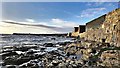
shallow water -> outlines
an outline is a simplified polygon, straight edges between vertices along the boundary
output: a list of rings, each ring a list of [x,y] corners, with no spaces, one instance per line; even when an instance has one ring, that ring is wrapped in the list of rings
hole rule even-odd
[[[41,45],[39,44],[43,45],[45,43],[53,43],[66,42],[72,42],[73,41],[72,38],[61,37],[53,36],[42,36],[28,35],[1,35],[0,38],[0,45],[7,46],[5,45],[9,46],[7,45],[14,45],[12,46],[17,45],[29,45],[27,44],[32,45]],[[53,38],[54,38],[54,39],[53,40]]]
[[[3,65],[4,63],[5,60],[6,62],[6,58],[8,62],[5,63],[6,64],[5,67],[9,66],[9,64],[11,65],[15,65],[14,64],[18,66],[20,66],[24,65],[24,63],[17,65],[15,62],[19,60],[19,58],[21,58],[20,60],[26,58],[26,56],[32,57],[30,56],[32,56],[38,58],[35,56],[44,56],[48,57],[47,55],[51,54],[49,55],[52,56],[57,59],[58,56],[60,59],[60,55],[64,60],[66,56],[66,52],[65,54],[64,50],[58,49],[61,48],[63,46],[63,47],[66,45],[63,43],[67,43],[65,42],[69,43],[69,42],[71,43],[75,41],[74,38],[68,38],[64,36],[43,36],[27,35],[1,35],[0,37],[1,41],[0,39],[0,44],[2,48],[2,50],[0,52],[1,57],[2,55],[6,54],[8,55],[7,52],[11,54],[12,54],[14,55],[7,56],[2,57],[5,58],[0,60],[2,61],[3,59]],[[40,59],[37,64],[39,65],[39,67],[44,63],[42,59],[45,58],[44,59],[46,58],[44,57],[43,58],[39,57],[39,60]],[[13,61],[8,59],[7,58],[7,57],[12,58],[10,57],[17,59]],[[26,61],[25,64],[27,64],[31,62],[31,60],[32,60],[34,59],[29,59],[29,61]],[[77,55],[75,55],[73,56],[77,56],[77,60],[81,57]],[[42,64],[38,64],[41,62]],[[64,44],[65,45],[62,45],[60,44]],[[11,62],[13,63],[9,63],[9,62]],[[50,63],[53,61],[49,62]],[[1,62],[0,64],[2,64]],[[3,67],[5,66],[1,66]],[[26,49],[27,48],[29,49]],[[18,50],[15,50],[16,49]],[[35,59],[34,60],[35,62]]]

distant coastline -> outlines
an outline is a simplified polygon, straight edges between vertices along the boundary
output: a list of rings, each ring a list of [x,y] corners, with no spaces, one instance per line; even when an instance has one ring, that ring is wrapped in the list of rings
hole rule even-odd
[[[12,34],[0,34],[1,35],[30,35],[43,36],[67,36],[67,33],[62,33],[50,34],[38,34],[26,33],[14,33]]]

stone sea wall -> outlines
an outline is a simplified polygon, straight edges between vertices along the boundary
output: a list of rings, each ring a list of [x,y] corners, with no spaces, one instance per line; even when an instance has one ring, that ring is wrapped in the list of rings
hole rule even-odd
[[[86,24],[86,31],[92,28],[96,29],[97,28],[101,26],[101,23],[102,25],[105,20],[106,15],[107,14],[103,15],[87,23]]]
[[[114,10],[113,11],[108,13],[107,15],[106,13],[105,22],[104,20],[103,24],[99,25],[102,26],[94,29],[90,29],[85,32],[80,34],[80,36],[85,38],[86,40],[90,40],[100,42],[102,42],[102,40],[105,40],[106,43],[109,43],[114,45],[118,47],[120,46],[120,9],[119,8]]]

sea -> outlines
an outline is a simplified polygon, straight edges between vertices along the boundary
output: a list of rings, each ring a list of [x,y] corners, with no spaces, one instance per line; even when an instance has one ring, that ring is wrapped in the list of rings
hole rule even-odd
[[[19,35],[5,34],[1,34],[0,37],[0,46],[9,46],[22,45],[42,45],[46,43],[55,43],[53,44],[60,43],[64,42],[62,43],[67,42],[74,42],[74,39],[73,41],[74,38],[72,38],[64,36],[50,36],[44,35],[46,36],[42,35]]]

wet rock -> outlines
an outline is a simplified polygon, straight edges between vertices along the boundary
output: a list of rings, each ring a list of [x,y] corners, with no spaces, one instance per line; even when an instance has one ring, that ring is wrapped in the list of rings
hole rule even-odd
[[[47,53],[45,52],[36,52],[38,53],[34,53],[34,56],[38,57],[36,56],[41,57]]]
[[[72,46],[66,49],[66,53],[73,55],[77,52],[76,46]]]
[[[9,65],[7,64],[19,65],[23,63],[27,62],[32,58],[28,57],[18,57],[20,58],[16,57],[7,57],[9,58],[5,58],[4,63],[5,61],[5,64]]]
[[[54,38],[51,38],[51,40],[55,40],[57,38],[52,37]]]
[[[67,68],[65,63],[63,62],[61,63],[59,63],[58,67],[61,68]]]
[[[5,67],[10,68],[16,68],[16,66],[14,65],[8,65]]]
[[[33,50],[35,49],[31,49],[27,51],[26,54],[33,54],[37,52]]]
[[[47,48],[45,47],[40,47],[40,50],[43,51]]]
[[[14,50],[21,51],[27,51],[32,48],[33,49],[38,48],[38,46],[36,45],[20,45],[22,46],[18,46],[14,47]]]
[[[55,45],[52,43],[46,43],[42,46],[49,47],[53,47]]]
[[[15,47],[14,50],[21,51],[26,51],[30,48],[19,46],[21,47]]]
[[[4,52],[6,53],[1,53],[2,59],[4,59],[9,56],[18,55],[16,52]]]
[[[48,68],[52,68],[53,66],[53,64],[51,63],[47,65]]]
[[[4,60],[4,66],[11,65],[16,65],[20,66],[17,68],[89,68],[87,67],[95,68],[99,66],[103,66],[104,67],[108,65],[114,65],[118,66],[119,65],[118,60],[119,60],[118,56],[120,52],[119,51],[119,50],[109,50],[109,48],[107,47],[111,47],[111,49],[113,49],[114,45],[112,47],[110,43],[109,46],[108,45],[106,42],[104,43],[92,41],[87,40],[89,41],[73,42],[67,43],[69,42],[64,43],[62,40],[62,42],[67,45],[65,45],[57,43],[57,44],[51,42],[43,45],[41,44],[36,46],[36,42],[33,46],[25,44],[21,46],[22,45],[15,46],[7,49],[14,49],[12,50],[14,51],[6,52],[1,51],[0,55],[2,55],[2,59]],[[8,48],[4,48],[6,49]],[[108,51],[107,49],[108,48]]]
[[[77,68],[77,64],[72,64],[72,66],[73,68]]]
[[[53,60],[52,63],[54,66],[58,66],[59,62],[60,61]]]

